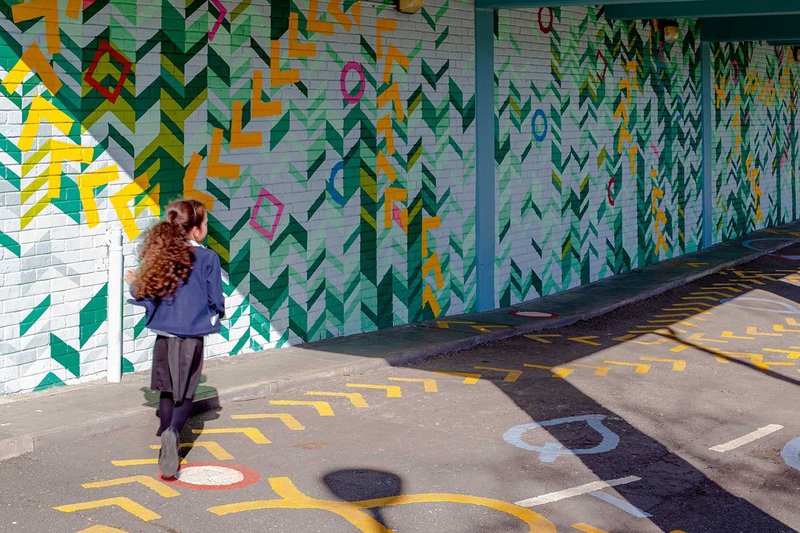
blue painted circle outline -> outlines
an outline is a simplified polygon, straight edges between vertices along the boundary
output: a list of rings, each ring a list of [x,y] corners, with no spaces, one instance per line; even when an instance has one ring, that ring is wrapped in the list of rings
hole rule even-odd
[[[330,175],[327,181],[327,187],[328,192],[333,200],[342,207],[346,203],[343,195],[336,190],[334,184],[334,180],[339,171],[343,171],[344,167],[344,162],[339,160],[334,166],[331,171]]]
[[[785,463],[792,468],[800,470],[800,438],[795,438],[787,443],[782,449],[781,456]]]
[[[504,433],[503,438],[507,443],[527,451],[539,452],[539,460],[544,463],[553,462],[558,456],[571,455],[589,455],[609,452],[617,448],[620,442],[620,436],[603,424],[603,420],[607,419],[608,415],[596,414],[588,415],[574,416],[518,425],[510,428]],[[574,422],[584,422],[602,436],[601,442],[591,448],[573,449],[568,449],[557,443],[549,443],[542,446],[534,446],[521,439],[530,430],[565,424]]]
[[[534,138],[537,142],[541,142],[545,140],[549,131],[549,123],[546,113],[541,109],[537,109],[534,113],[531,120],[532,126],[532,133]],[[537,117],[540,117],[544,119],[544,132],[540,135],[537,134]]]

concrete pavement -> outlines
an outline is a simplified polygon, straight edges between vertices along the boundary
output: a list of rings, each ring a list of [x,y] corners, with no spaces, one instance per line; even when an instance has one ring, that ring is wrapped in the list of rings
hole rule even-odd
[[[487,312],[455,316],[418,324],[265,352],[206,361],[205,378],[198,395],[197,412],[207,411],[227,402],[261,397],[323,379],[357,374],[380,368],[403,364],[521,334],[564,326],[594,317],[686,284],[719,271],[777,251],[796,242],[800,234],[800,223],[758,232],[700,252],[640,269],[589,285],[508,308]],[[153,418],[156,396],[147,389],[149,373],[126,374],[119,385],[99,382],[0,399],[0,461],[44,447],[83,437],[135,426]]]

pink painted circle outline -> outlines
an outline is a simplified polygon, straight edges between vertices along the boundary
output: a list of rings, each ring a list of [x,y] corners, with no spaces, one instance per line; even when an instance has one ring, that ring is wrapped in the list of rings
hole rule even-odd
[[[526,311],[522,310],[520,311],[512,311],[508,313],[511,316],[522,318],[539,319],[558,318],[560,314],[551,312],[543,311],[530,310]],[[524,313],[539,313],[547,316],[529,316]]]
[[[344,65],[340,78],[340,86],[341,92],[345,101],[351,104],[359,102],[365,93],[366,81],[362,66],[358,62],[350,61]],[[356,70],[360,77],[359,83],[360,87],[357,95],[353,96],[348,92],[345,84],[347,75],[352,70]]]
[[[168,484],[194,490],[215,491],[228,490],[232,490],[249,486],[258,482],[261,478],[261,474],[254,470],[237,465],[218,463],[188,463],[181,464],[178,473],[182,470],[187,468],[209,466],[226,468],[237,471],[244,475],[244,479],[236,483],[227,485],[197,485],[181,481],[177,478],[165,478],[159,473],[157,477],[161,481]]]

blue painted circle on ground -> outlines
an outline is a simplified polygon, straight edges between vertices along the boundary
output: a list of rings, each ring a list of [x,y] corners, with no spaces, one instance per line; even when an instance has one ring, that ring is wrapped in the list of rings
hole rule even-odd
[[[758,242],[773,241],[777,241],[784,242],[794,240],[792,237],[772,237],[760,238],[745,240],[742,244],[743,247],[756,251],[764,251],[764,250],[753,245],[753,244]]]
[[[544,462],[552,462],[560,455],[581,455],[605,453],[614,449],[619,445],[620,437],[601,422],[608,416],[600,414],[568,417],[519,425],[508,429],[503,436],[504,440],[512,445],[525,450],[539,452],[539,461]],[[530,430],[577,422],[583,422],[599,433],[603,439],[595,447],[579,449],[568,449],[556,442],[547,443],[542,446],[531,445],[521,438]]]
[[[786,444],[782,450],[781,455],[787,465],[795,469],[800,470],[800,438],[796,438]]]
[[[542,142],[547,136],[549,128],[548,120],[545,112],[541,109],[537,109],[534,113],[532,120],[532,132],[534,139],[538,142]],[[541,133],[542,134],[538,133],[537,120],[538,118],[542,118],[543,130]]]

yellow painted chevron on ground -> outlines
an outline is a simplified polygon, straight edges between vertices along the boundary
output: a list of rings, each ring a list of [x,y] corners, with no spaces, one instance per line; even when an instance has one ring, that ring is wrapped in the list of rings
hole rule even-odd
[[[506,375],[503,379],[504,382],[516,382],[522,376],[523,372],[519,370],[508,369],[484,366],[474,366],[473,368],[476,370],[482,370],[505,373]]]
[[[84,502],[54,507],[54,509],[62,512],[69,513],[115,506],[135,516],[145,522],[147,522],[161,518],[161,516],[129,498],[125,497],[116,497],[104,499]]]
[[[201,448],[206,450],[218,460],[231,460],[235,458],[218,443],[213,441],[194,441],[196,442],[180,443],[180,448]],[[157,444],[149,446],[154,450],[158,450],[162,447]]]
[[[258,414],[252,414],[232,415],[231,418],[235,420],[245,420],[268,419],[277,419],[284,423],[285,426],[291,430],[298,431],[304,430],[305,428],[295,417],[290,414],[284,413],[260,413]]]
[[[336,416],[329,402],[321,401],[286,400],[270,400],[270,405],[295,406],[308,406],[314,408],[320,416]]]
[[[416,378],[389,377],[388,380],[392,381],[416,383],[422,383],[424,387],[424,391],[430,393],[434,392],[438,392],[438,385],[434,379]]]
[[[464,377],[463,383],[465,384],[472,385],[477,384],[481,377],[481,374],[460,372],[442,371],[435,371],[432,373],[460,377]]]
[[[105,488],[128,484],[138,483],[152,490],[164,498],[172,498],[180,495],[180,493],[168,485],[151,477],[142,475],[125,477],[108,480],[85,483],[81,484],[83,488]]]
[[[361,388],[375,390],[384,390],[387,398],[400,398],[402,395],[402,391],[401,387],[394,385],[365,384],[351,383],[347,383],[345,387],[356,388]]]
[[[348,399],[352,405],[358,408],[365,408],[369,406],[361,393],[328,392],[324,391],[307,391],[306,395],[316,396],[339,397],[343,397]]]
[[[270,440],[266,438],[260,430],[254,427],[246,427],[242,428],[234,428],[192,429],[192,433],[194,434],[206,436],[207,435],[232,434],[241,434],[243,435],[256,444],[271,444]]]

